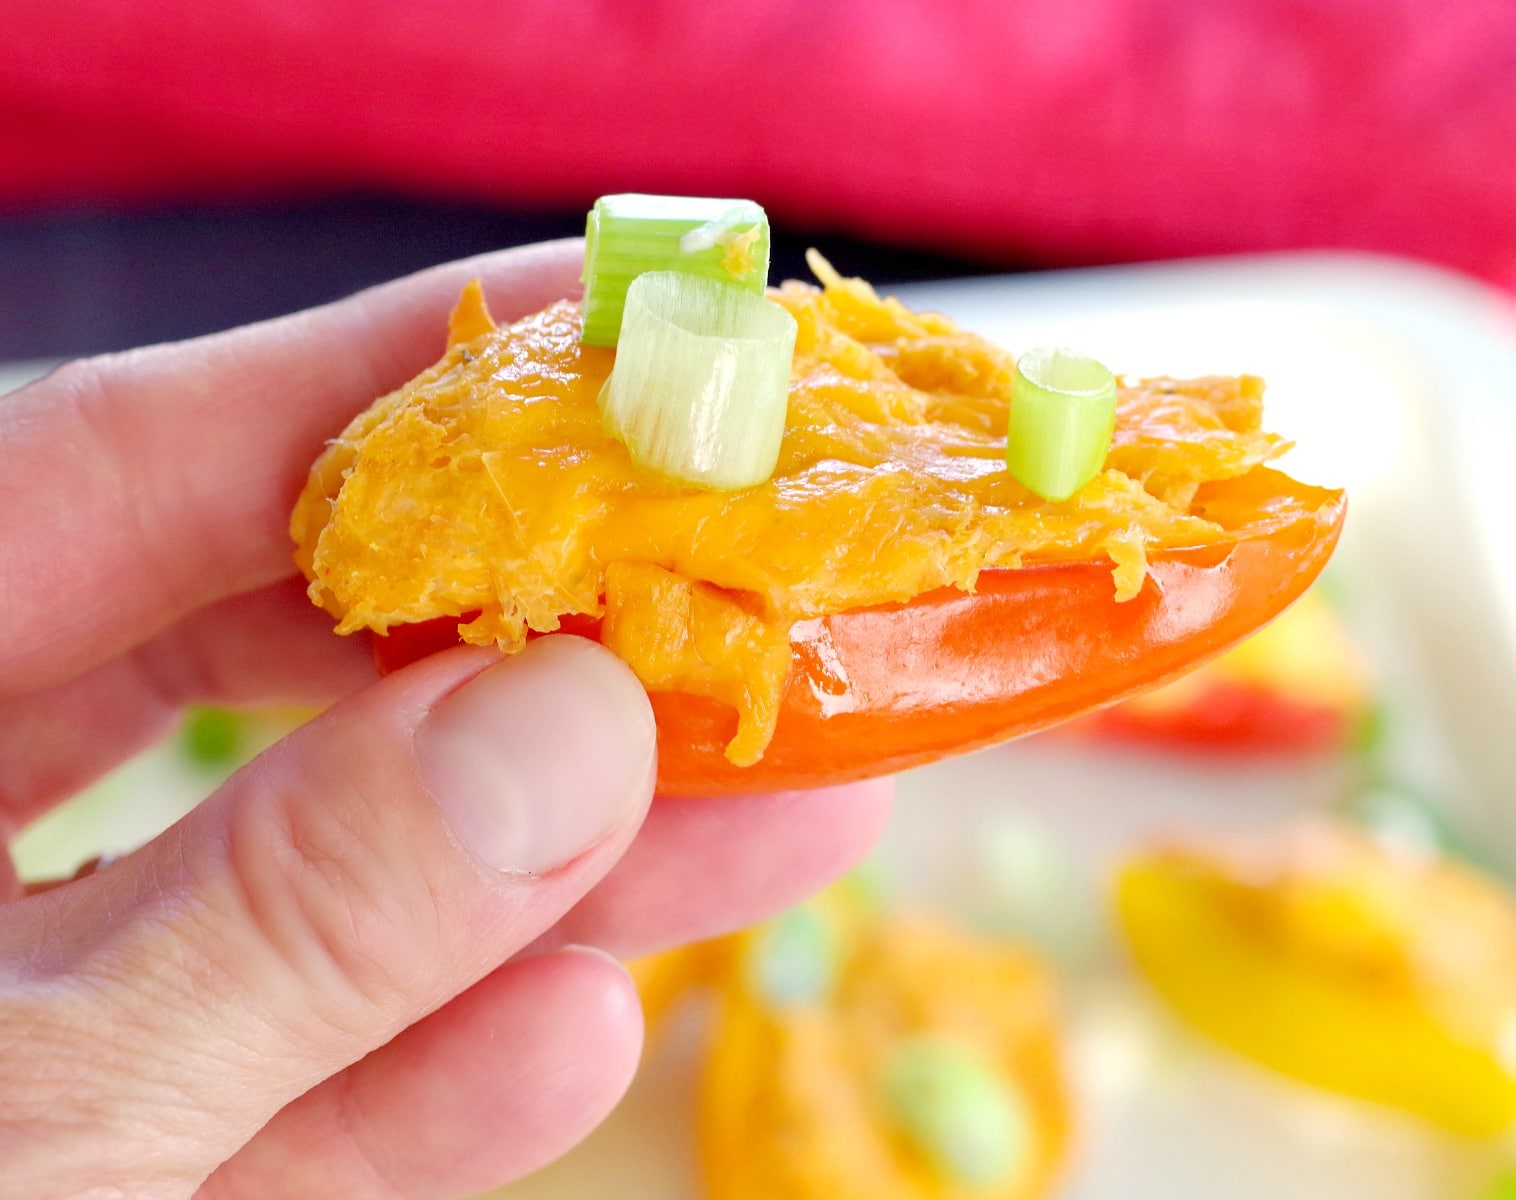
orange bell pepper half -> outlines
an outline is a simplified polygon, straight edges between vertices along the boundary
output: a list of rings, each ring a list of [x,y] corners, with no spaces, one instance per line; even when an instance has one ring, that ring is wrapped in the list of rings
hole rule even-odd
[[[797,623],[791,633],[792,660],[774,736],[761,761],[737,768],[723,754],[737,723],[731,708],[709,698],[674,692],[652,694],[659,734],[659,789],[672,795],[745,793],[819,787],[891,773],[1048,727],[1164,682],[1235,644],[1279,614],[1315,580],[1336,546],[1346,510],[1343,493],[1302,484],[1266,467],[1240,477],[1206,484],[1195,504],[1237,532],[1235,540],[1219,546],[1154,554],[1142,593],[1125,603],[1114,598],[1108,561],[983,570],[972,593],[940,588],[905,603],[862,608]],[[375,640],[377,662],[387,672],[457,641],[457,620],[403,628]],[[600,623],[581,619],[565,630],[597,638]]]

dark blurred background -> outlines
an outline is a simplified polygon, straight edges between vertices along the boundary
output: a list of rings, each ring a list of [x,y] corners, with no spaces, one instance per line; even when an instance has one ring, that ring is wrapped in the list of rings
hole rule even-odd
[[[513,211],[480,204],[446,203],[374,194],[258,203],[207,203],[116,209],[101,206],[0,214],[0,360],[57,358],[109,351],[201,334],[323,303],[372,284],[454,258],[537,240],[583,235],[584,211]],[[862,275],[881,285],[978,273],[989,268],[968,258],[867,241],[835,232],[775,226],[772,279],[809,277],[802,255],[814,245],[845,273]]]

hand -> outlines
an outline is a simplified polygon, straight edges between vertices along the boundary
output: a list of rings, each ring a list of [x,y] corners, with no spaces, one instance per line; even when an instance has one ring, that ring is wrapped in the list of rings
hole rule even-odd
[[[455,263],[318,310],[209,338],[70,365],[0,403],[0,806],[6,834],[170,728],[187,702],[337,704],[255,761],[160,839],[98,872],[28,896],[0,855],[0,1195],[16,1197],[453,1199],[510,1180],[563,1152],[607,1113],[628,1083],[640,1052],[641,1016],[629,979],[614,959],[741,926],[803,896],[857,860],[882,826],[889,792],[879,784],[752,799],[649,801],[654,764],[651,713],[637,680],[610,654],[579,638],[543,638],[512,659],[462,646],[376,682],[364,639],[337,639],[293,577],[285,522],[310,461],[355,411],[425,367],[439,353],[447,308],[467,278],[482,276],[495,311],[511,318],[573,291],[581,250],[567,242]]]

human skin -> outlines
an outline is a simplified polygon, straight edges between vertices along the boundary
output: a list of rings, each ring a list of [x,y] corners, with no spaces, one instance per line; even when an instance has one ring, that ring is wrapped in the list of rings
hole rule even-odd
[[[353,414],[427,365],[461,284],[478,275],[496,312],[508,320],[575,291],[581,247],[570,241],[457,262],[313,311],[214,337],[68,365],[0,403],[0,749],[0,828],[9,836],[85,783],[170,730],[186,703],[333,705],[259,758],[172,829],[137,852],[57,887],[24,887],[0,855],[0,1196],[224,1199],[328,1196],[451,1200],[510,1180],[561,1154],[606,1115],[631,1079],[641,1046],[641,1016],[633,987],[616,960],[749,924],[802,897],[851,866],[876,838],[888,811],[887,784],[721,800],[653,800],[653,724],[643,689],[611,654],[581,638],[545,637],[514,658],[460,646],[378,681],[366,639],[337,639],[294,575],[285,523],[310,461]]]

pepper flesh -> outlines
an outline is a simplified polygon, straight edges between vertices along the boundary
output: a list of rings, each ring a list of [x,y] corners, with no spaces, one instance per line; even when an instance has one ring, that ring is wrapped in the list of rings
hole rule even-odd
[[[1342,748],[1365,720],[1371,697],[1366,667],[1339,619],[1319,589],[1312,589],[1275,621],[1225,654],[1170,684],[1101,711],[1080,728],[1099,737],[1195,754],[1284,755],[1317,753]]]
[[[1265,490],[1293,515],[1281,524],[1259,527],[1229,546],[1165,553],[1149,561],[1150,582],[1134,600],[1119,604],[1112,593],[1109,565],[1097,562],[981,571],[974,593],[941,588],[903,604],[857,609],[798,624],[790,631],[791,661],[772,738],[759,762],[738,768],[723,753],[738,725],[733,709],[716,699],[674,691],[650,695],[658,726],[659,788],[667,795],[710,795],[820,787],[890,773],[1045,728],[1162,682],[1230,646],[1282,611],[1316,577],[1336,542],[1345,508],[1339,494],[1302,486],[1263,468],[1268,479],[1251,478],[1214,488],[1229,500],[1245,489]],[[457,641],[456,622],[375,641],[382,669],[389,670]],[[581,621],[573,632],[597,638],[599,625]]]

